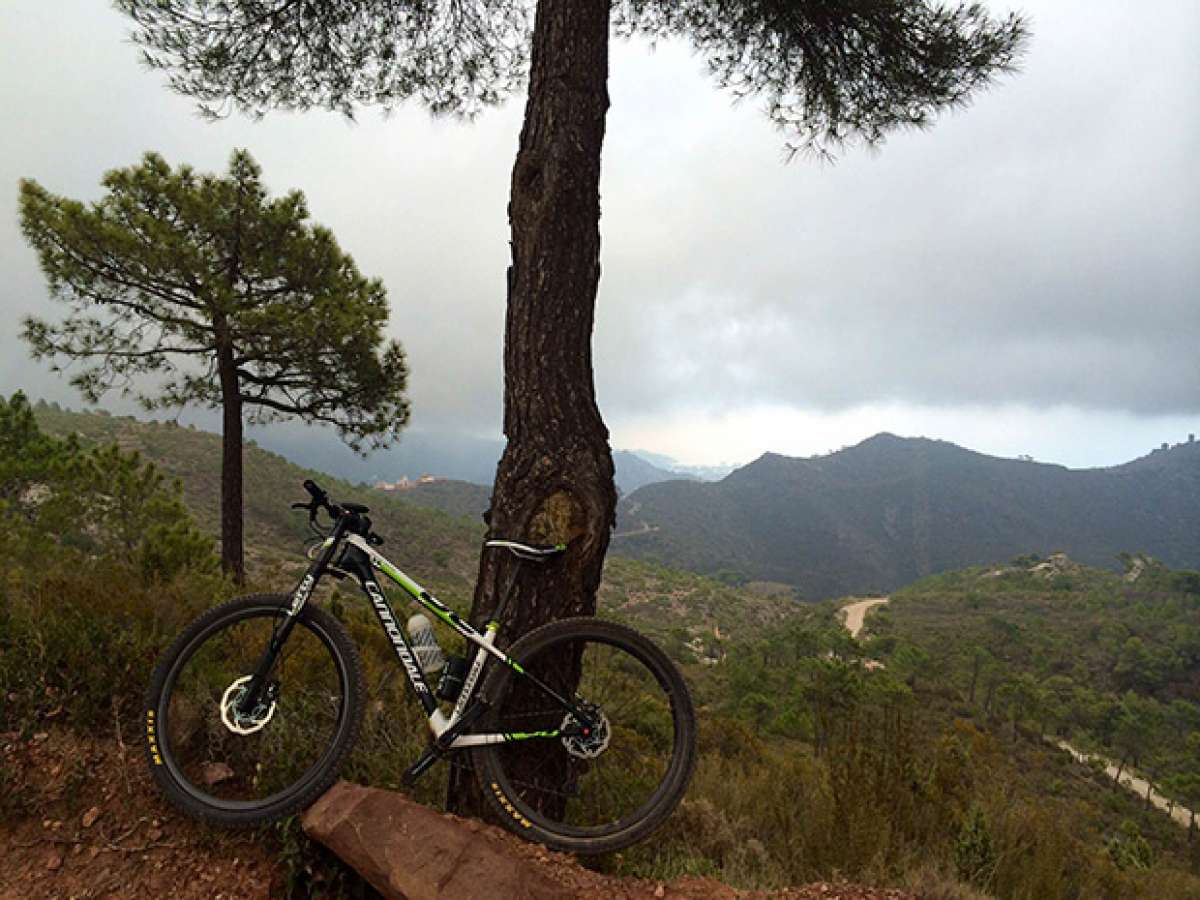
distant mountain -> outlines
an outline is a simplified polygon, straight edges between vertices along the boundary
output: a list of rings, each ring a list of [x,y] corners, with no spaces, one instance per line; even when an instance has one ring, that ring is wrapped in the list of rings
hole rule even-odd
[[[628,494],[646,485],[671,480],[682,479],[691,480],[693,476],[665,469],[653,464],[634,452],[623,450],[614,450],[613,455],[615,470],[615,479],[622,494]]]
[[[466,517],[478,522],[490,504],[491,486],[450,478],[441,478],[417,485],[396,492],[402,499],[411,504],[439,510],[453,515]],[[634,490],[648,484],[666,480],[685,477],[672,472],[668,472],[649,464],[633,453],[626,451],[613,451],[618,486],[622,493]]]
[[[425,474],[490,487],[495,477],[497,464],[504,448],[504,442],[455,432],[411,429],[403,431],[396,446],[360,457],[329,432],[295,425],[276,425],[266,428],[255,428],[249,434],[260,446],[277,453],[300,465],[332,473],[351,481],[371,483],[379,481],[393,482],[405,477],[414,480]],[[624,495],[653,482],[694,476],[654,465],[631,451],[617,450],[613,454],[618,488]]]
[[[717,483],[668,482],[646,486],[623,499],[618,509],[619,525],[611,552],[710,574],[720,573],[792,584],[804,597],[817,598],[872,590],[887,591],[934,572],[1006,559],[1019,554],[1061,551],[1086,564],[1113,567],[1120,551],[1146,552],[1177,568],[1200,566],[1200,443],[1180,444],[1117,467],[1085,470],[986,456],[947,442],[880,434],[858,445],[826,456],[800,459],[768,453]]]
[[[274,425],[254,430],[249,434],[258,444],[301,465],[329,472],[355,482],[397,481],[402,478],[416,479],[426,474],[481,484],[491,484],[495,476],[496,466],[503,449],[502,441],[455,432],[413,429],[404,429],[396,446],[372,452],[365,458],[356,454],[329,432],[295,425]]]
[[[737,466],[733,464],[723,464],[707,466],[695,465],[682,463],[667,455],[640,449],[630,451],[660,469],[672,473],[674,477],[690,477],[705,481],[716,481],[730,474]]]

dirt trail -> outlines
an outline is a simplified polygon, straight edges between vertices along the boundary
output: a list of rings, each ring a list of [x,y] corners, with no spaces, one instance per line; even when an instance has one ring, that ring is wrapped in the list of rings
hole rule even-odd
[[[1168,815],[1179,825],[1188,828],[1193,815],[1190,810],[1170,801],[1153,790],[1151,784],[1131,770],[1127,768],[1121,772],[1120,785],[1144,799],[1150,790],[1150,803]],[[888,603],[889,597],[857,600],[839,610],[845,614],[844,623],[851,636],[857,638],[863,627],[867,612],[879,605]],[[1054,744],[1078,761],[1088,765],[1092,759],[1100,760],[1109,778],[1117,779],[1119,768],[1104,757],[1086,754],[1061,739]]]
[[[1120,784],[1144,799],[1150,790],[1150,803],[1162,811],[1168,813],[1175,822],[1187,829],[1191,820],[1191,811],[1177,804],[1173,805],[1168,799],[1153,791],[1150,783],[1127,768],[1121,771]],[[1112,762],[1098,755],[1090,756],[1076,749],[1065,741],[1059,740],[1055,745],[1067,752],[1078,761],[1088,765],[1093,758],[1104,764],[1106,774],[1116,781],[1119,769]]]
[[[27,739],[13,733],[0,734],[0,762],[6,777],[0,833],[0,900],[40,900],[44,898],[120,898],[132,896],[169,896],[177,900],[199,900],[203,898],[269,898],[283,893],[284,873],[264,844],[247,839],[247,833],[210,829],[176,815],[152,789],[139,746],[108,739],[83,738],[62,728],[35,733]]]
[[[635,537],[656,532],[660,530],[660,526],[651,526],[648,522],[642,521],[639,528],[628,531],[612,534],[610,540],[621,538]]]
[[[851,636],[857,638],[864,625],[867,612],[876,607],[888,602],[889,597],[879,597],[857,600],[844,607],[839,611],[845,614],[844,623]]]

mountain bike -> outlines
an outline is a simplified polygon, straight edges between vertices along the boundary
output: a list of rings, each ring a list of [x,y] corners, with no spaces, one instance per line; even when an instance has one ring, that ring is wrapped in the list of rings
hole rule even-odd
[[[500,650],[496,621],[479,631],[383,557],[365,505],[333,502],[318,484],[304,481],[310,500],[292,506],[305,510],[319,539],[311,554],[314,560],[292,593],[243,596],[203,613],[177,638],[158,662],[147,695],[144,747],[154,780],[177,807],[197,818],[226,825],[251,825],[283,817],[307,807],[329,788],[359,733],[366,693],[361,660],[346,628],[333,614],[309,601],[322,577],[352,578],[361,586],[428,721],[430,745],[403,775],[409,786],[442,757],[467,753],[483,796],[501,822],[517,834],[557,849],[586,854],[614,851],[635,844],[663,822],[681,800],[694,768],[696,723],[691,697],[677,668],[659,647],[626,626],[593,618],[570,618],[542,625]],[[426,616],[416,614],[403,629],[375,574],[377,570],[439,622],[474,646],[473,659],[443,657]],[[497,539],[484,542],[489,552],[512,552],[524,563],[552,565],[568,548]],[[321,511],[333,521],[331,529],[318,526]],[[428,680],[437,668],[442,674],[435,689]]]

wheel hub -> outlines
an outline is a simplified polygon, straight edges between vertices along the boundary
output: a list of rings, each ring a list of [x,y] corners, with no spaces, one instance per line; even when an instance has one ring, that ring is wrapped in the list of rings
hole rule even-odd
[[[561,738],[563,745],[572,756],[583,759],[593,759],[601,755],[608,747],[612,735],[608,719],[599,707],[591,704],[581,704],[580,709],[591,721],[585,727],[569,712],[564,718],[559,730],[576,732]]]
[[[244,676],[234,681],[225,691],[221,701],[221,719],[226,728],[232,732],[243,736],[255,733],[265,727],[272,717],[277,705],[275,701],[276,688],[272,684],[250,713],[243,713],[239,711],[241,701],[246,695],[252,676]]]

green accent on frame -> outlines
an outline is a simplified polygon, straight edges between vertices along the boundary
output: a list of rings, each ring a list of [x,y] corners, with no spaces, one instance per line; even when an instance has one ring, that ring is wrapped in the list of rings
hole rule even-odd
[[[444,622],[454,628],[454,624],[448,612],[444,612],[433,606],[426,606],[422,604],[427,609],[431,611],[436,615]]]
[[[389,577],[415,598],[419,599],[421,592],[420,586],[410,579],[400,571],[388,563],[381,561],[380,566],[381,570]]]
[[[560,736],[560,731],[556,730],[553,731],[517,732],[509,733],[505,733],[506,740],[512,741],[516,741],[540,738],[555,738]]]

